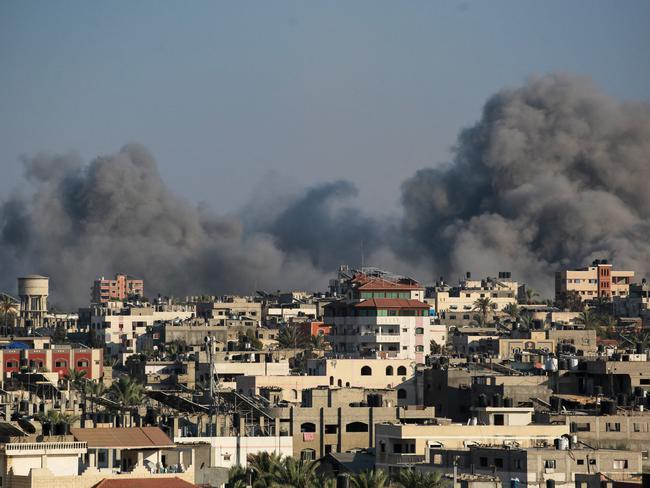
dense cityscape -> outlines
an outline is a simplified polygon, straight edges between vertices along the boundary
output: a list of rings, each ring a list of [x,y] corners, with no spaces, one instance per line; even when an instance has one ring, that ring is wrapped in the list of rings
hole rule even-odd
[[[633,270],[621,270],[603,258],[582,268],[557,270],[554,297],[544,297],[505,270],[488,277],[475,277],[468,271],[459,281],[425,283],[378,268],[341,265],[325,291],[258,291],[248,296],[147,296],[147,282],[123,273],[89,283],[89,305],[75,310],[52,312],[47,299],[57,284],[44,275],[18,277],[16,291],[2,293],[0,352],[2,411],[1,486],[31,487],[196,486],[355,486],[517,486],[590,486],[604,482],[619,486],[639,485],[648,464],[650,409],[650,285]]]

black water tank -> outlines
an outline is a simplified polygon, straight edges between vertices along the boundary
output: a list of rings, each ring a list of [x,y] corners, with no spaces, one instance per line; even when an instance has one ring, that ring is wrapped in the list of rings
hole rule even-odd
[[[514,402],[512,398],[508,397],[507,397],[503,399],[503,403],[504,407],[511,408],[514,406]]]
[[[644,397],[644,389],[641,387],[635,387],[634,390],[634,396],[638,398],[641,397],[641,398]]]
[[[558,369],[561,370],[565,371],[569,369],[567,359],[563,358],[560,358],[558,362]]]
[[[481,407],[487,407],[487,396],[484,394],[480,394],[478,397],[478,406]]]
[[[602,415],[615,415],[617,410],[616,409],[616,402],[611,400],[602,400],[600,406],[600,410]]]
[[[624,393],[620,393],[617,395],[617,399],[618,405],[622,406],[626,406],[628,403],[628,398],[626,394]]]
[[[337,476],[336,481],[336,488],[349,488],[350,484],[349,479],[349,475],[344,473],[342,473]]]
[[[642,354],[643,352],[643,344],[641,342],[637,342],[636,345],[636,354]]]
[[[503,407],[501,395],[497,393],[492,396],[492,406],[495,407]]]
[[[554,396],[550,398],[551,410],[554,411],[560,411],[562,407],[562,402],[561,398],[555,397]]]
[[[602,386],[598,385],[595,385],[593,388],[593,394],[594,396],[598,396],[603,394],[603,390]]]
[[[555,488],[555,480],[551,479],[547,479],[546,482],[546,488]]]

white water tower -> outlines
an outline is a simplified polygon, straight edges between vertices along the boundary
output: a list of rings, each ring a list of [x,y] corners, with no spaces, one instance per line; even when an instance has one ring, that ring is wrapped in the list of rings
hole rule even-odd
[[[47,311],[47,301],[49,293],[49,278],[41,275],[29,275],[27,276],[18,278],[18,294],[21,302],[20,307],[20,315],[21,323],[26,326],[42,326],[43,318]]]

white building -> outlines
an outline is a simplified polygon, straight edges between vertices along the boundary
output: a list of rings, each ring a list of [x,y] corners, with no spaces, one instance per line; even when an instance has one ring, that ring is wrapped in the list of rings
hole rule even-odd
[[[90,329],[101,342],[105,343],[108,355],[115,356],[122,354],[123,359],[130,355],[138,352],[138,338],[144,335],[147,331],[147,327],[151,327],[156,323],[168,321],[181,321],[195,317],[195,308],[191,306],[169,306],[162,309],[151,307],[133,307],[116,309],[103,307],[94,309],[90,319]]]

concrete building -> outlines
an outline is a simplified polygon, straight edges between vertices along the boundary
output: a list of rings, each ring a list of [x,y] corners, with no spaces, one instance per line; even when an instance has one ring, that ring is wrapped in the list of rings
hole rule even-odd
[[[342,388],[320,387],[306,390],[303,394],[302,404],[283,408],[273,407],[269,410],[280,422],[281,430],[293,437],[293,455],[303,459],[316,460],[329,453],[358,451],[374,447],[374,433],[375,425],[382,422],[420,422],[435,418],[434,408],[398,408],[396,392],[392,390],[364,388]]]
[[[144,280],[134,278],[125,274],[116,274],[114,279],[107,279],[103,277],[94,281],[91,293],[91,303],[96,304],[105,305],[112,301],[125,301],[130,297],[144,297]]]
[[[641,284],[631,284],[629,288],[629,292],[627,296],[617,296],[613,298],[614,315],[618,317],[641,317],[642,323],[646,326],[650,325],[650,285],[644,278]]]
[[[38,327],[42,326],[44,317],[48,310],[49,282],[49,278],[41,275],[30,275],[18,278],[18,294],[20,301],[19,315],[20,323],[23,327]]]
[[[45,349],[0,349],[0,377],[4,380],[11,377],[12,373],[19,373],[24,368],[30,371],[44,370],[49,372],[58,373],[59,377],[65,376],[71,368],[86,372],[86,378],[96,380],[103,377],[103,349],[75,348],[66,345]]]
[[[251,297],[229,296],[225,296],[217,301],[210,301],[204,302],[200,301],[196,303],[196,309],[197,317],[201,317],[205,319],[222,319],[238,317],[244,317],[260,322],[262,319],[262,304]]]
[[[581,475],[596,474],[613,481],[639,483],[642,471],[639,452],[632,451],[593,449],[581,445],[571,449],[559,449],[546,447],[490,446],[475,445],[462,449],[453,449],[442,447],[430,447],[423,463],[417,465],[417,469],[426,472],[439,472],[450,476],[452,473],[499,476],[502,486],[512,486],[512,480],[518,480],[519,486],[553,486],[565,488],[573,488],[581,486]]]
[[[442,346],[447,342],[447,330],[445,326],[437,324],[433,318],[429,316],[429,305],[418,300],[398,298],[372,298],[357,302],[341,302],[333,303],[325,307],[325,323],[333,326],[328,338],[334,353],[343,357],[360,358],[387,358],[412,359],[419,363],[424,363],[425,357],[430,351],[432,341]]]
[[[90,330],[100,343],[104,344],[108,355],[114,357],[121,355],[124,361],[129,355],[139,352],[139,345],[138,338],[146,334],[148,329],[158,322],[171,321],[180,321],[195,317],[195,307],[188,305],[174,305],[172,306],[158,306],[113,308],[105,307],[93,309],[90,319]]]
[[[45,441],[23,439],[3,444],[0,449],[0,474],[2,478],[2,486],[21,488],[93,488],[108,480],[121,480],[132,483],[132,486],[145,486],[139,481],[157,479],[160,484],[178,479],[190,484],[194,482],[194,452],[191,446],[178,447],[157,427],[72,429],[72,435]]]
[[[442,280],[438,281],[435,286],[427,288],[427,297],[425,301],[430,304],[439,318],[447,324],[464,325],[470,322],[476,314],[476,301],[480,299],[489,298],[495,307],[494,312],[499,312],[509,305],[517,303],[518,283],[512,280],[509,272],[500,272],[498,278],[487,277],[481,280],[472,279],[470,273],[455,286],[451,286]]]
[[[583,268],[558,271],[555,276],[555,289],[556,299],[559,299],[568,292],[575,292],[583,300],[590,300],[600,297],[610,298],[627,296],[629,292],[629,286],[634,275],[634,271],[613,270],[613,265],[606,260],[595,260],[591,265]]]
[[[440,424],[436,425],[418,424],[378,424],[375,429],[376,435],[376,466],[394,473],[396,469],[426,463],[429,450],[434,447],[448,449],[468,449],[472,445],[497,446],[511,445],[523,448],[552,446],[556,439],[569,433],[568,425],[544,425],[531,423],[532,409],[502,408],[499,414],[503,424],[499,425],[489,424]],[[482,414],[483,420],[490,419],[490,414]]]

